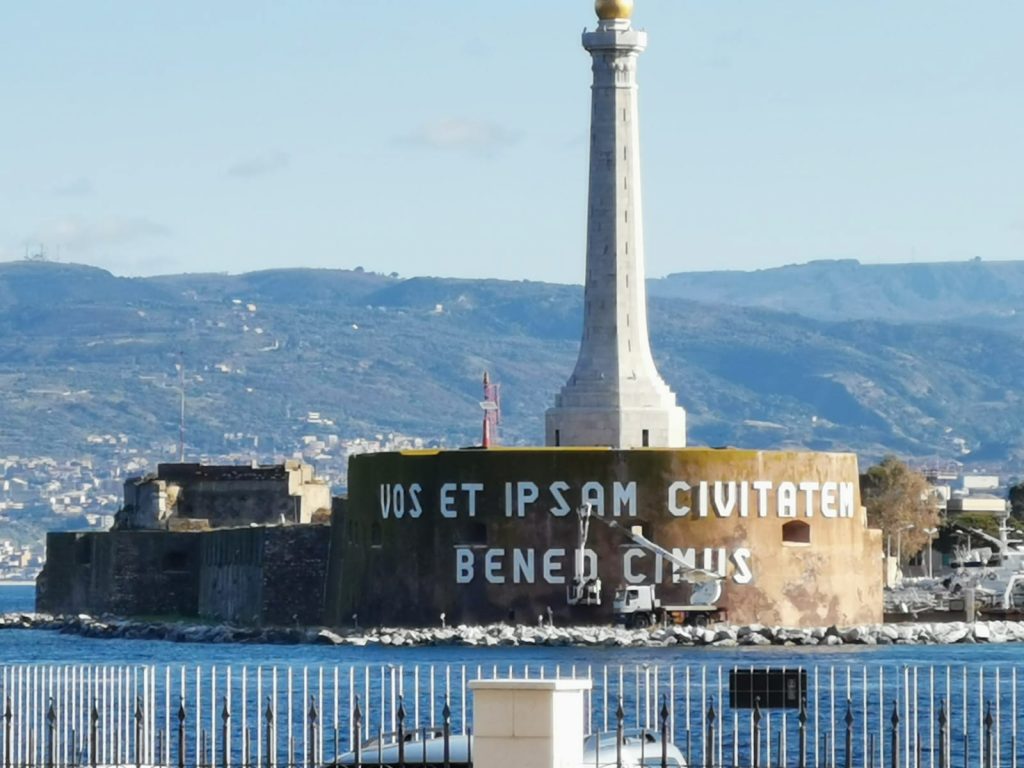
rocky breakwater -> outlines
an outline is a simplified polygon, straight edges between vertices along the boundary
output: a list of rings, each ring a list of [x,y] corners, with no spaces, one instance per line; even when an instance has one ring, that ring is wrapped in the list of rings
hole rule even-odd
[[[256,628],[177,622],[156,622],[92,617],[85,615],[58,617],[41,614],[17,613],[0,616],[0,629],[43,629],[96,638],[147,639],[180,642],[226,643],[303,644],[409,647],[439,645],[462,646],[512,646],[652,647],[675,646],[720,647],[757,646],[816,646],[1024,642],[1024,622],[992,622],[909,623],[799,629],[751,625],[747,626],[715,625],[705,628],[677,626],[632,630],[615,627],[512,626],[504,624],[413,629],[401,628],[350,629],[302,628]]]

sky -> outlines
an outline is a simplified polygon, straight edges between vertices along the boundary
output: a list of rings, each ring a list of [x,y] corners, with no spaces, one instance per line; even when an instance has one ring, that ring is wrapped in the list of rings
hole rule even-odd
[[[37,0],[0,3],[0,262],[43,250],[51,259],[96,265],[120,275],[248,271],[287,267],[356,268],[388,273],[580,283],[583,277],[590,69],[579,34],[595,23],[590,0],[461,0],[449,4],[409,0],[198,1]],[[817,259],[852,258],[871,263],[1024,258],[1024,4],[1017,0],[638,0],[633,23],[651,36],[639,68],[646,258],[650,277],[691,270],[760,269]]]

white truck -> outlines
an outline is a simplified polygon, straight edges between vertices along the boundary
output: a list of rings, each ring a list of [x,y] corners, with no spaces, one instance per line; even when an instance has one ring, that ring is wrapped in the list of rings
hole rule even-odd
[[[637,531],[626,528],[615,521],[593,514],[591,506],[587,504],[578,509],[579,533],[573,580],[567,588],[567,603],[572,606],[595,606],[601,603],[601,579],[595,575],[589,578],[585,577],[586,545],[591,520],[595,520],[621,533],[639,546],[658,555],[673,566],[673,580],[692,583],[690,604],[682,605],[663,604],[657,595],[655,585],[623,585],[616,591],[613,601],[613,610],[616,622],[631,627],[644,627],[663,622],[689,623],[701,626],[719,618],[725,610],[716,604],[722,595],[722,578],[719,573],[695,567],[645,537]]]
[[[704,626],[711,622],[725,618],[725,609],[715,604],[720,597],[721,591],[721,582],[706,582],[695,586],[691,596],[692,604],[663,604],[656,594],[656,585],[633,585],[620,587],[616,592],[613,601],[613,609],[616,622],[631,628],[641,628],[660,623],[674,623]]]

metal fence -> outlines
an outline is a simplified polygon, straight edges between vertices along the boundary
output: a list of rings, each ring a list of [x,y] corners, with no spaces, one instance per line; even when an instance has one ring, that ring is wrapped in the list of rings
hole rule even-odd
[[[643,728],[678,746],[688,766],[774,768],[1018,768],[1018,667],[806,666],[806,689],[794,708],[770,710],[757,699],[752,707],[732,706],[728,679],[737,669],[712,665],[493,666],[471,665],[342,665],[324,667],[94,666],[8,666],[0,668],[3,734],[0,743],[1,768],[64,768],[68,766],[163,766],[183,768],[307,768],[332,763],[345,754],[368,763],[384,763],[381,744],[466,736],[472,719],[468,682],[476,678],[591,678],[593,687],[584,700],[586,733]],[[403,764],[417,765],[418,748],[400,749]],[[660,764],[658,749],[646,759],[651,766]]]

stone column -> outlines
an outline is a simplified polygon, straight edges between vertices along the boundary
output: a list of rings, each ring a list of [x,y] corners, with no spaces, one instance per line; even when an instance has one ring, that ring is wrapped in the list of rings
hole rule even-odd
[[[685,413],[656,369],[649,344],[645,284],[636,70],[638,58],[647,45],[646,33],[633,29],[628,18],[604,18],[596,30],[583,34],[583,45],[593,58],[588,222],[583,336],[574,372],[546,416],[546,443],[553,446],[685,447]]]

